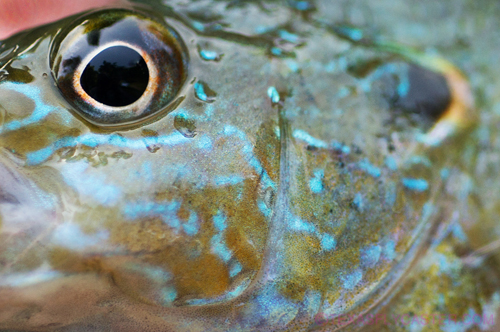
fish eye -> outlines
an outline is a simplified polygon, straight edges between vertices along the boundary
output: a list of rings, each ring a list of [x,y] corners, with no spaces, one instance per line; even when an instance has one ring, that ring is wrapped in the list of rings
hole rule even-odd
[[[188,53],[184,44],[178,33],[170,26],[140,13],[123,9],[115,9],[91,13],[77,19],[65,30],[59,33],[52,46],[50,59],[53,76],[61,93],[79,115],[93,124],[99,126],[110,126],[131,124],[141,121],[165,110],[173,101],[186,80],[188,67]]]

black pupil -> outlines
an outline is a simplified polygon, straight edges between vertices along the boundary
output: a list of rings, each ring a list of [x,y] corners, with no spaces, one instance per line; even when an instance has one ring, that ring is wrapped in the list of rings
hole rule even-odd
[[[134,50],[125,46],[113,46],[104,50],[94,57],[88,64],[82,73],[80,81],[81,85],[85,92],[97,101],[108,106],[118,107],[132,104],[142,96],[148,84],[149,78],[149,73],[148,68],[142,56]]]

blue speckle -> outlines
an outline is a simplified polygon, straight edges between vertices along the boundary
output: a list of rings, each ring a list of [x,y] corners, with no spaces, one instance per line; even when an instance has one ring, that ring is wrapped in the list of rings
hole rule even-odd
[[[274,86],[272,86],[268,88],[267,93],[268,97],[270,98],[273,103],[277,103],[280,101],[280,97],[278,92]]]
[[[431,202],[427,202],[423,205],[422,210],[422,219],[423,221],[427,221],[432,215],[434,211],[435,211],[434,206]]]
[[[88,163],[80,162],[78,163],[66,164],[61,168],[61,173],[66,183],[82,195],[89,197],[100,204],[106,206],[111,206],[117,203],[122,197],[122,193],[120,187],[107,183],[105,175],[102,173],[96,174],[92,174],[86,171],[89,167]]]
[[[161,290],[162,295],[163,297],[164,305],[167,305],[173,302],[177,296],[177,292],[176,292],[175,288],[171,287],[163,287]]]
[[[198,148],[205,150],[211,150],[212,148],[212,140],[207,136],[199,136],[201,137],[197,138],[197,144]]]
[[[362,249],[361,254],[362,263],[366,265],[367,267],[372,268],[376,265],[380,258],[382,251],[382,250],[381,246],[377,245],[372,245]]]
[[[302,130],[298,129],[295,129],[293,133],[293,137],[297,139],[301,140],[307,143],[308,145],[313,146],[319,148],[327,148],[328,146],[325,142],[319,139],[313,137],[308,133]]]
[[[263,215],[267,218],[270,218],[272,214],[272,210],[269,208],[267,206],[263,200],[258,200],[257,204],[259,209]]]
[[[242,271],[242,265],[238,262],[236,262],[231,265],[229,272],[230,277],[232,278],[238,274]]]
[[[342,278],[343,280],[343,285],[345,289],[350,290],[354,289],[354,288],[362,279],[363,275],[361,270],[357,268],[354,272]]]
[[[276,47],[272,47],[271,49],[271,53],[276,56],[278,56],[282,55],[282,50],[280,48]]]
[[[224,231],[225,230],[227,226],[226,221],[227,219],[225,215],[219,210],[216,215],[213,216],[213,220],[215,228],[220,232]]]
[[[304,221],[297,217],[293,217],[289,222],[290,228],[296,231],[301,232],[315,233],[316,230],[313,224]]]
[[[195,21],[193,21],[192,24],[195,29],[199,31],[204,31],[205,27],[202,23]]]
[[[358,210],[358,211],[363,212],[364,210],[364,201],[363,197],[361,193],[357,193],[354,198],[353,200],[353,204],[355,205]]]
[[[403,178],[402,181],[403,185],[407,188],[414,191],[421,192],[428,190],[429,186],[428,182],[426,180],[422,179],[407,178]]]
[[[391,156],[387,156],[385,159],[385,163],[388,168],[393,171],[397,170],[398,167],[395,158]]]
[[[310,188],[312,192],[317,194],[322,192],[323,190],[323,183],[322,183],[324,176],[324,170],[322,169],[317,169],[313,171],[313,173],[314,177],[310,179],[309,184]]]
[[[381,170],[377,167],[373,165],[366,159],[364,159],[358,163],[360,169],[367,173],[371,176],[375,178],[377,178],[381,176]]]
[[[196,212],[190,211],[190,214],[187,222],[182,225],[184,231],[187,235],[192,236],[196,235],[198,233],[199,227],[198,222],[197,224],[198,218]]]
[[[242,176],[238,175],[228,175],[224,176],[219,176],[215,178],[215,182],[214,180],[216,186],[222,186],[235,185],[244,181],[244,179]]]
[[[445,180],[447,180],[450,174],[450,172],[448,168],[442,168],[440,172],[441,179],[444,181]]]
[[[396,254],[397,255],[395,250],[396,246],[396,244],[392,239],[385,244],[384,249],[383,251],[385,256],[388,260],[392,260],[396,258]]]
[[[294,43],[298,43],[299,41],[299,37],[296,35],[289,32],[285,30],[280,30],[279,32],[280,38],[289,42]]]
[[[190,142],[190,139],[185,137],[180,132],[174,132],[173,134],[156,137],[153,136],[140,139],[130,139],[117,134],[98,134],[90,133],[76,137],[65,137],[59,140],[47,147],[27,154],[26,156],[28,165],[37,165],[42,163],[48,159],[54,152],[61,148],[68,147],[74,147],[80,144],[95,148],[100,145],[109,145],[121,148],[138,149],[145,149],[149,146],[154,145],[173,146]]]
[[[409,91],[410,87],[410,83],[407,74],[405,73],[400,76],[400,82],[397,88],[397,92],[400,97],[403,97],[407,95]]]
[[[288,58],[285,62],[291,71],[296,72],[300,71],[299,70],[299,66],[296,61],[289,59]]]
[[[211,239],[210,243],[212,248],[212,252],[217,255],[220,259],[226,263],[231,259],[232,254],[231,250],[227,247],[224,241],[224,237],[223,233],[219,233],[215,235]]]
[[[106,242],[109,237],[109,232],[104,230],[93,234],[87,234],[82,231],[79,225],[72,223],[63,223],[55,228],[52,238],[52,243],[56,245],[62,246],[71,250],[80,251],[85,250],[86,248],[101,244]]]
[[[336,150],[337,151],[339,151],[346,155],[350,154],[351,150],[352,149],[348,146],[343,144],[336,141],[332,141],[331,144],[332,148]]]
[[[335,249],[336,245],[336,241],[332,236],[328,234],[324,234],[321,239],[321,246],[323,250],[328,251]]]
[[[460,241],[462,242],[466,242],[468,238],[467,237],[460,224],[458,223],[454,223],[451,230],[452,230],[452,234]]]

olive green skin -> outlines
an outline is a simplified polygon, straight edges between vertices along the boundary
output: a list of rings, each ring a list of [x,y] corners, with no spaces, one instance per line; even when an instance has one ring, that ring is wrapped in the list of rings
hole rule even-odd
[[[129,7],[167,22],[179,33],[189,52],[189,75],[176,103],[140,123],[122,128],[103,128],[87,122],[63,98],[52,79],[49,57],[53,37],[75,19],[67,19],[3,41],[2,52],[18,44],[18,48],[0,62],[10,74],[0,82],[0,173],[10,186],[0,184],[3,202],[0,218],[0,329],[28,331],[197,331],[314,330],[437,331],[458,326],[460,331],[492,327],[491,315],[499,307],[498,255],[475,256],[475,251],[499,238],[498,143],[496,128],[500,114],[500,70],[497,64],[500,5],[485,1],[397,3],[361,1],[357,4],[317,0],[315,10],[294,10],[288,2],[167,2],[145,1]],[[334,33],[330,27],[348,23],[401,45],[410,45],[422,51],[434,49],[465,73],[476,101],[465,123],[434,145],[420,139],[443,119],[396,117],[385,96],[384,80],[368,81],[370,89],[362,88],[366,77],[355,72],[375,60],[384,63],[409,61],[408,57],[376,46],[360,45]],[[82,144],[55,149],[43,160],[32,153],[54,146],[60,138],[111,137],[118,133],[127,143]],[[11,122],[27,118],[35,109],[34,99],[52,107],[49,116],[18,128],[5,129]],[[211,99],[202,101],[194,86],[201,81],[212,90]],[[204,60],[199,49],[210,49],[221,55],[217,62]],[[423,179],[429,187],[419,189],[405,184],[405,179]],[[466,325],[471,311],[486,318],[478,324]],[[43,280],[19,282],[39,270]],[[279,36],[278,28],[294,34],[299,40]],[[39,99],[35,99],[26,87],[39,88]],[[170,216],[163,207],[181,204]],[[182,143],[170,145],[171,136]],[[92,188],[86,178],[100,185]],[[144,213],[140,206],[154,206]]]

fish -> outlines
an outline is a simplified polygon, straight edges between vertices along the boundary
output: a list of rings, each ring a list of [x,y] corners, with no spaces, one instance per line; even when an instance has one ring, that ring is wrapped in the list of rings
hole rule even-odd
[[[122,3],[85,12],[14,35],[0,42],[0,331],[476,331],[496,328],[500,297],[498,241],[500,231],[498,182],[500,94],[500,73],[497,65],[500,4],[486,1],[421,2],[409,4],[402,1],[234,1],[172,1],[147,0]]]

